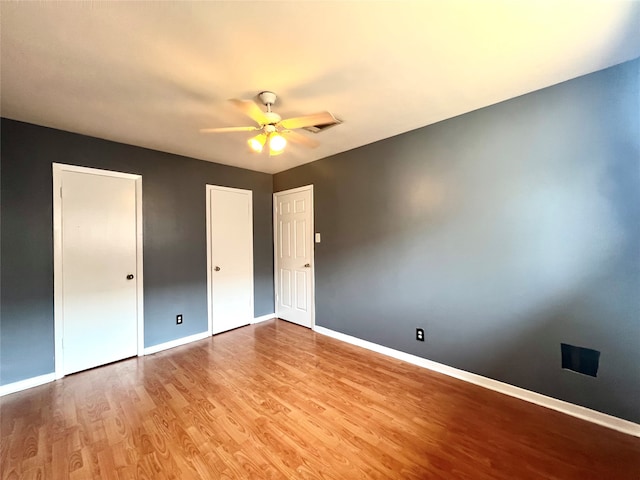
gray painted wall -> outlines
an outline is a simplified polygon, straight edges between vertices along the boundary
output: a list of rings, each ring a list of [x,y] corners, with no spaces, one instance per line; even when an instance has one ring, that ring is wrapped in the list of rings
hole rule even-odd
[[[322,243],[316,246],[316,322],[321,326],[636,422],[640,422],[640,95],[640,61],[637,60],[275,175],[275,192],[314,183],[316,232],[322,232]],[[560,342],[601,350],[599,377],[588,377],[560,369]],[[414,341],[415,327],[425,327],[426,343]]]
[[[273,313],[272,175],[235,168],[8,120],[1,119],[1,230],[0,385],[52,372],[54,367],[52,198],[52,162],[64,163],[141,174],[143,181],[145,345],[151,346],[207,330],[205,191],[206,183],[253,190],[254,214],[254,272],[255,316]],[[174,323],[176,313],[184,313],[184,323],[180,327]]]
[[[319,325],[637,422],[640,418],[640,173],[640,60],[628,63],[393,138],[271,176],[8,120],[1,119],[1,214],[0,385],[53,372],[53,274],[51,162],[59,162],[142,174],[144,195],[145,343],[146,347],[206,330],[206,252],[204,186],[208,183],[254,190],[255,316],[273,312],[271,192],[314,183],[317,231],[322,232],[322,243],[316,246],[316,311]],[[599,377],[587,377],[560,370],[561,341],[602,351]],[[413,337],[417,326],[426,328],[427,342],[418,344]],[[183,326],[175,326],[175,313],[185,314]]]

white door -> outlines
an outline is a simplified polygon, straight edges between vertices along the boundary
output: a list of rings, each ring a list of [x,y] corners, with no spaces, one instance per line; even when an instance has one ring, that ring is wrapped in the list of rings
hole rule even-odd
[[[274,225],[276,308],[277,317],[312,329],[314,323],[313,288],[313,186],[308,186],[274,194]]]
[[[138,353],[138,241],[137,176],[124,174],[125,178],[97,170],[77,168],[76,171],[65,169],[58,170],[56,181],[60,186],[59,195],[60,262],[55,271],[60,277],[56,309],[60,319],[56,319],[56,335],[60,340],[61,350],[56,349],[56,370],[58,374],[61,361],[62,375],[72,373],[134,356]]]
[[[215,334],[249,324],[254,319],[253,304],[253,237],[252,192],[248,190],[234,189],[207,185],[208,249],[210,324],[210,333]]]

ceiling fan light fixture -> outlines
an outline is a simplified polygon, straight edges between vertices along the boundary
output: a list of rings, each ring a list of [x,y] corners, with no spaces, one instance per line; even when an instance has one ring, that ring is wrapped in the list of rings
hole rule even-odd
[[[268,91],[263,91],[258,94],[259,101],[266,107],[266,112],[259,104],[252,100],[232,99],[230,100],[236,108],[255,122],[257,126],[219,127],[199,129],[203,133],[221,133],[259,131],[257,135],[247,140],[251,152],[260,153],[264,152],[264,147],[268,144],[269,156],[275,156],[283,153],[289,141],[311,148],[317,147],[320,143],[294,131],[298,129],[306,129],[315,133],[342,122],[326,110],[312,114],[282,119],[280,115],[272,111],[271,107],[276,101],[275,93]]]
[[[266,134],[262,133],[258,135],[249,139],[247,143],[252,150],[257,153],[261,153],[266,142],[267,138]]]
[[[269,145],[271,155],[282,153],[282,152],[286,146],[287,142],[284,137],[277,133],[270,134]]]

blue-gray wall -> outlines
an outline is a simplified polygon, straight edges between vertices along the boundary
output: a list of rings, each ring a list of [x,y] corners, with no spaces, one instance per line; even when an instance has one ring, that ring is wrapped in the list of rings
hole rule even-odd
[[[144,266],[145,346],[151,346],[207,330],[206,260],[206,222],[205,184],[213,184],[253,190],[254,228],[255,316],[273,313],[272,182],[271,175],[206,162],[9,120],[1,118],[1,262],[0,343],[0,385],[52,372],[54,367],[52,198],[52,162],[71,164],[141,174],[143,179]],[[176,313],[184,314],[184,325],[175,325]]]
[[[322,243],[316,245],[316,322],[322,326],[636,422],[640,419],[640,63],[636,60],[402,135],[274,175],[275,192],[314,183],[316,231],[322,233]],[[597,379],[561,370],[560,342],[601,350],[601,364]],[[414,341],[416,327],[425,327],[426,343]]]

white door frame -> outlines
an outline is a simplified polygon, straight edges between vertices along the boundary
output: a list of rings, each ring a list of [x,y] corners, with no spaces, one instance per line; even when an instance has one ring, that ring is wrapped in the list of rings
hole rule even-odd
[[[62,343],[63,335],[63,324],[62,243],[62,204],[61,200],[62,176],[64,171],[130,179],[135,180],[136,207],[136,246],[137,306],[136,310],[137,328],[137,356],[143,355],[144,347],[143,256],[142,186],[142,176],[138,174],[132,174],[106,170],[90,168],[58,163],[52,163],[53,185],[53,233],[54,255],[54,332],[55,378],[58,379],[64,377],[63,358],[64,352]]]
[[[315,329],[315,234],[314,219],[315,215],[314,206],[314,186],[313,184],[273,193],[273,231],[274,253],[274,305],[276,319],[278,316],[278,302],[277,297],[279,289],[278,273],[279,269],[277,255],[277,237],[278,233],[277,224],[277,197],[281,195],[310,190],[310,212],[311,234],[309,240],[310,243],[309,248],[311,259],[310,286],[311,290],[310,301],[311,323],[311,329]]]
[[[206,184],[206,229],[207,251],[207,295],[208,317],[208,328],[207,332],[209,336],[213,336],[213,302],[212,289],[213,285],[212,270],[213,266],[211,257],[212,245],[211,204],[211,192],[214,190],[248,194],[249,196],[249,216],[253,224],[253,191],[249,190]],[[255,271],[251,278],[251,308],[255,310],[254,285],[254,281]],[[250,241],[250,262],[253,267],[253,225],[252,227],[252,233]],[[253,310],[252,317],[256,314]]]

